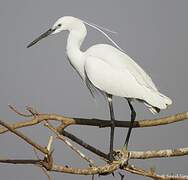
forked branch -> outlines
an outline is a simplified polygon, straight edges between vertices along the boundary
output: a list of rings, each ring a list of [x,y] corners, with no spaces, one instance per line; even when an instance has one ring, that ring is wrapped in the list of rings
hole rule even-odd
[[[31,164],[38,165],[48,171],[52,171],[65,173],[87,175],[92,175],[96,174],[105,175],[112,173],[118,169],[123,169],[126,171],[136,174],[149,177],[156,180],[168,180],[172,179],[176,180],[183,180],[188,179],[188,176],[181,176],[159,175],[154,171],[152,170],[147,171],[129,164],[127,160],[134,159],[164,158],[171,157],[188,155],[188,147],[176,149],[153,150],[143,151],[136,151],[124,152],[120,150],[113,151],[116,159],[111,163],[108,163],[108,154],[107,154],[92,146],[88,144],[82,140],[66,131],[65,132],[65,128],[71,125],[77,125],[98,126],[99,128],[106,127],[110,127],[109,121],[105,120],[95,119],[73,118],[65,117],[60,115],[54,114],[42,114],[31,108],[27,107],[28,114],[19,112],[15,107],[9,106],[15,113],[23,117],[31,117],[32,119],[28,121],[19,122],[11,125],[0,120],[0,135],[8,131],[13,133],[38,150],[44,154],[44,159],[39,159],[39,157],[36,159],[0,159],[0,163],[21,164]],[[57,165],[53,162],[52,145],[53,138],[50,137],[46,149],[35,142],[16,129],[36,125],[42,122],[47,122],[46,125],[50,130],[54,132],[56,136],[60,139],[74,151],[83,159],[89,162],[89,167],[85,168],[79,168],[69,167],[65,165]],[[134,122],[134,128],[149,127],[163,125],[185,120],[188,119],[188,112],[185,112],[174,115],[162,118],[150,120],[142,120]],[[107,163],[102,166],[94,164],[93,160],[86,156],[79,150],[72,145],[66,138],[66,137],[87,149],[103,159]],[[130,123],[129,121],[119,121],[115,120],[115,126],[123,128],[129,127]],[[60,123],[57,127],[52,126],[48,121],[56,121]]]

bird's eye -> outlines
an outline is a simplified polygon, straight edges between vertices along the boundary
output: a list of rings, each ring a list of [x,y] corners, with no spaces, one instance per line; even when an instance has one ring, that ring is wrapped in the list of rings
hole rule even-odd
[[[58,24],[58,27],[61,27],[61,24]]]

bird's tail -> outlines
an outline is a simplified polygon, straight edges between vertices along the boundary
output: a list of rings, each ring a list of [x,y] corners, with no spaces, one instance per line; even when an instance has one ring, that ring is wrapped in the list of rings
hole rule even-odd
[[[146,102],[145,104],[149,109],[152,113],[156,113],[160,111],[160,109],[165,109],[172,104],[172,100],[168,97],[164,95],[159,92],[156,92],[155,90],[155,92],[151,90],[148,90],[148,92],[145,98],[144,98]]]

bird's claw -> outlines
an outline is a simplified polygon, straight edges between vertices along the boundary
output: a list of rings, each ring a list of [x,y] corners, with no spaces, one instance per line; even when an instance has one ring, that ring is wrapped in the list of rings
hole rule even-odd
[[[129,158],[130,154],[129,152],[124,150],[123,148],[122,150],[114,151],[114,159],[118,161],[120,161],[120,167],[121,169],[126,166],[128,165]]]

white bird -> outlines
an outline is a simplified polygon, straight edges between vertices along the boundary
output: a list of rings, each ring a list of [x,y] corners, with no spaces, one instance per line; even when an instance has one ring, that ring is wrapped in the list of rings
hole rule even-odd
[[[69,60],[71,64],[78,73],[89,89],[91,93],[96,89],[106,95],[108,102],[110,111],[111,123],[110,143],[110,147],[109,160],[112,161],[113,159],[113,142],[114,136],[115,120],[112,101],[112,96],[117,96],[122,97],[127,99],[131,110],[131,121],[123,149],[127,150],[130,135],[136,115],[136,113],[132,105],[132,101],[135,100],[142,102],[147,106],[152,113],[156,113],[163,109],[172,104],[172,100],[159,92],[149,75],[136,63],[126,54],[113,42],[117,48],[107,44],[98,44],[92,46],[84,52],[80,50],[82,43],[86,36],[87,32],[85,24],[89,25],[103,33],[106,36],[112,41],[102,30],[102,27],[96,26],[98,25],[88,23],[80,19],[73,17],[69,16],[65,16],[58,19],[52,27],[47,31],[41,35],[26,47],[30,47],[42,39],[49,35],[58,33],[64,30],[68,30],[69,32],[67,43],[66,50]]]

